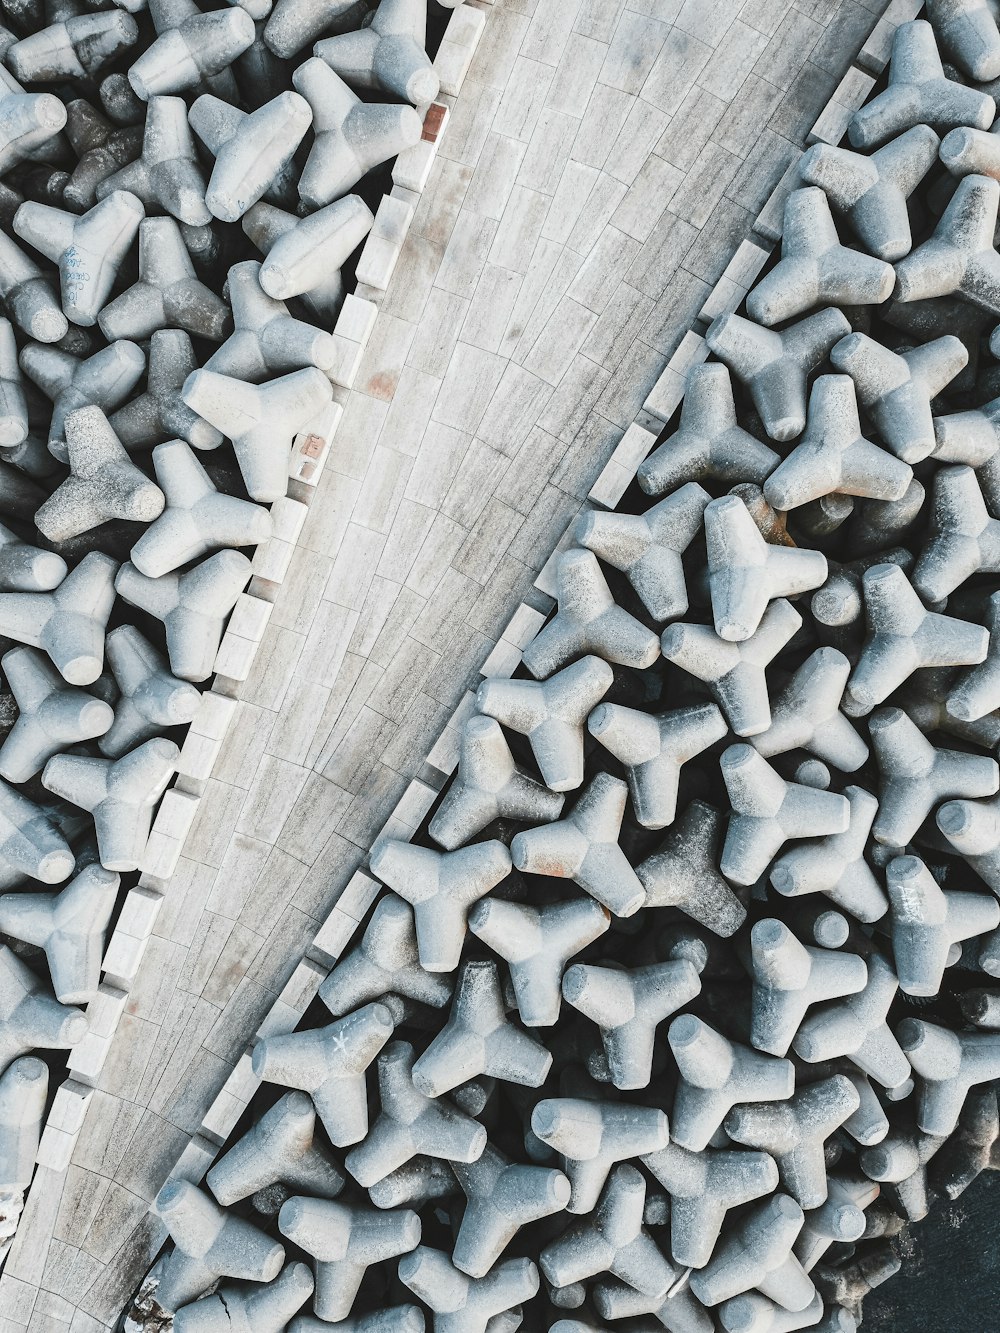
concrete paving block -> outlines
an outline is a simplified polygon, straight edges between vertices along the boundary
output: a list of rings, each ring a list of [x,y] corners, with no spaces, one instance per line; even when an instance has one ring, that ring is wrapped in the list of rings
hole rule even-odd
[[[708,324],[721,315],[735,312],[758,277],[772,250],[750,240],[744,240],[709,294],[697,317]]]
[[[127,895],[115,929],[116,934],[123,934],[138,939],[146,939],[153,931],[163,900],[163,895],[154,890],[142,888],[133,888]]]
[[[68,1079],[57,1089],[47,1121],[47,1126],[75,1136],[80,1130],[93,1094],[93,1089],[72,1079]]]
[[[307,506],[296,500],[285,497],[278,500],[271,506],[272,532],[270,539],[257,547],[252,562],[253,573],[258,578],[277,584],[283,583],[308,511]]]
[[[356,270],[358,282],[382,291],[386,290],[397,262],[414,214],[413,208],[399,199],[383,196],[377,210],[373,226],[366,239]]]
[[[337,909],[358,922],[363,920],[381,890],[381,882],[359,869],[351,878],[338,898],[336,904]]]
[[[336,357],[328,373],[333,383],[349,389],[353,386],[364,351],[370,337],[378,312],[377,306],[372,302],[358,297],[357,293],[347,294],[332,333],[336,347]]]
[[[806,137],[807,144],[820,143],[838,145],[846,133],[851,116],[865,101],[874,86],[875,78],[862,70],[853,67],[847,73]]]
[[[655,421],[666,424],[678,406],[684,393],[687,373],[690,368],[706,360],[710,351],[704,337],[692,331],[687,332],[644,402],[642,411]]]
[[[304,959],[297,966],[279,996],[279,1002],[286,1005],[301,1016],[311,1004],[327,974],[325,970],[309,959]]]
[[[452,96],[458,95],[470,67],[485,26],[485,13],[471,4],[463,4],[451,17],[434,61],[434,68],[438,75],[442,92]]]

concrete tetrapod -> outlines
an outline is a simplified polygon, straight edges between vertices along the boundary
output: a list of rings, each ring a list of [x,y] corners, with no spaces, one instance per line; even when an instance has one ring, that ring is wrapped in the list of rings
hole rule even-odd
[[[97,188],[105,180],[130,161],[141,148],[143,128],[135,124],[120,125],[109,119],[83,97],[78,97],[66,104],[66,135],[78,159],[62,192],[63,202],[83,211],[97,203]],[[122,74],[117,79],[128,84]]]
[[[70,475],[35,513],[35,524],[39,531],[52,542],[66,541],[113,519],[150,523],[162,513],[165,502],[163,492],[133,463],[100,408],[92,406],[75,409],[65,420],[65,433]]]
[[[251,16],[240,7],[205,13],[200,12],[192,0],[152,0],[149,9],[158,36],[128,69],[128,80],[135,95],[144,103],[159,95],[177,93],[206,84],[211,88],[214,75],[224,74],[224,81],[215,85],[219,93],[236,89],[228,66],[254,41],[255,31]]]
[[[152,1210],[163,1222],[175,1245],[164,1263],[157,1290],[157,1302],[165,1311],[172,1312],[203,1294],[221,1277],[240,1278],[256,1282],[271,1282],[278,1276],[284,1262],[285,1252],[281,1244],[246,1221],[223,1209],[194,1185],[184,1180],[168,1180],[153,1201]]]
[[[315,1313],[322,1319],[337,1323],[349,1315],[369,1266],[412,1252],[421,1240],[421,1220],[413,1210],[382,1210],[296,1195],[285,1202],[279,1213],[278,1224],[281,1233],[313,1257],[316,1267]]]
[[[335,966],[320,988],[319,996],[334,1015],[339,1016],[370,1001],[377,1001],[395,994],[438,1008],[447,1004],[453,986],[443,975],[428,972],[419,964],[417,938],[412,907],[390,892],[379,901],[359,944]]]
[[[746,908],[716,868],[722,837],[722,814],[715,808],[699,801],[693,801],[673,824],[667,837],[654,853],[636,866],[636,873],[646,891],[645,908],[678,907],[695,921],[722,937],[732,936],[746,920]]]
[[[87,327],[94,325],[111,292],[119,271],[132,245],[145,214],[142,204],[134,194],[119,190],[113,192],[82,216],[40,203],[28,202],[21,205],[14,217],[13,228],[18,236],[55,263],[59,269],[63,313],[75,324]]]
[[[133,566],[146,577],[157,578],[220,547],[256,546],[271,537],[272,524],[269,512],[260,506],[218,491],[187,443],[174,440],[156,446],[152,452],[154,471],[166,501],[166,508],[151,524],[131,549],[130,555]]]
[[[989,718],[1000,705],[1000,593],[992,593],[982,615],[990,634],[989,653],[983,662],[960,674],[953,684],[946,701],[947,713],[960,724]]]
[[[336,1325],[341,1333],[425,1333],[425,1322],[423,1310],[415,1305],[401,1305],[393,1307],[380,1309],[341,1321]],[[329,1323],[309,1315],[299,1315],[288,1327],[288,1333],[329,1333]],[[284,1],[278,0],[279,5]]]
[[[455,1163],[452,1168],[467,1201],[452,1254],[452,1261],[459,1270],[475,1278],[485,1277],[522,1227],[564,1210],[570,1198],[571,1184],[562,1172],[552,1168],[512,1163],[491,1144],[487,1144],[483,1154],[472,1164]]]
[[[130,191],[148,209],[161,209],[182,223],[199,227],[210,222],[212,215],[205,202],[206,182],[198,160],[183,97],[151,96],[146,111],[141,154],[99,183],[96,188],[97,197],[102,199],[115,190]]]
[[[264,292],[259,281],[261,266],[258,261],[245,261],[230,267],[227,279],[227,287],[234,320],[234,334],[205,362],[205,368],[231,377],[259,383],[271,375],[310,366],[329,372],[336,359],[337,347],[334,336],[309,323],[292,318],[283,302],[275,300]]]
[[[146,611],[164,624],[170,668],[176,676],[187,681],[202,682],[211,676],[227,618],[251,576],[251,563],[243,554],[225,549],[180,574],[174,572],[152,580],[141,574],[130,562],[122,566],[115,580],[115,590],[128,602]],[[0,597],[0,623],[2,627],[3,607]]]
[[[790,602],[780,599],[768,605],[755,632],[748,638],[737,643],[722,639],[707,625],[676,623],[667,627],[660,638],[663,657],[705,683],[737,736],[751,736],[766,731],[771,724],[770,700],[765,675],[765,668],[800,628],[803,621]]]
[[[934,748],[907,714],[897,708],[880,708],[873,714],[869,726],[875,760],[881,776],[878,813],[872,831],[875,841],[894,847],[904,847],[914,836],[935,805],[947,798],[972,798],[995,795],[1000,785],[1000,770],[995,760],[985,755]]]
[[[755,1288],[782,1308],[793,1311],[805,1309],[814,1299],[815,1287],[794,1254],[793,1247],[804,1222],[803,1210],[786,1194],[777,1193],[755,1207],[723,1237],[708,1264],[690,1276],[691,1291],[706,1305],[713,1306]]]
[[[28,410],[18,358],[18,350],[13,327],[8,319],[0,319],[0,449],[5,450],[15,447],[25,441],[29,432]],[[0,110],[4,104],[0,98]]]
[[[437,97],[440,86],[438,76],[425,50],[426,38],[427,0],[380,0],[370,24],[360,30],[324,38],[316,43],[313,53],[353,86],[386,92],[416,106],[425,106]]]
[[[891,296],[896,278],[891,266],[881,260],[841,246],[826,194],[815,186],[793,190],[785,202],[780,262],[759,281],[746,297],[746,309],[752,320],[769,327],[823,304],[854,305],[879,304]]]
[[[562,821],[545,824],[518,833],[511,842],[511,856],[514,868],[523,872],[573,880],[602,905],[620,917],[632,916],[645,902],[645,891],[618,840],[627,802],[627,785],[607,773],[599,772],[579,797],[571,813]]]
[[[898,355],[863,333],[851,333],[836,344],[830,354],[834,366],[854,381],[858,399],[875,424],[885,445],[904,463],[913,464],[932,454],[938,445],[930,403],[966,365],[969,353],[959,339],[949,334]],[[901,499],[907,488],[903,487],[894,495],[875,496],[881,499]]]
[[[241,227],[255,246],[267,256],[260,270],[259,281],[266,294],[279,301],[299,295],[318,322],[333,324],[343,297],[343,284],[339,269],[361,244],[373,225],[374,216],[358,195],[352,194],[302,219],[264,203],[254,205],[244,217]]]
[[[868,150],[878,147],[896,134],[921,124],[927,124],[940,131],[968,124],[986,131],[994,121],[995,107],[990,96],[945,77],[931,24],[925,21],[899,23],[893,38],[888,87],[852,115],[848,125],[849,140],[854,147]]]
[[[686,482],[708,480],[762,483],[780,460],[779,455],[738,425],[731,377],[727,365],[708,363],[688,370],[678,429],[643,461],[637,473],[640,488],[649,495],[665,495]]]
[[[56,895],[19,892],[0,896],[0,932],[45,951],[56,999],[64,1005],[87,1005],[98,992],[107,927],[116,903],[119,875],[94,864],[83,868],[70,883]]]
[[[224,1285],[208,1297],[185,1306],[175,1313],[172,1324],[175,1333],[284,1333],[290,1319],[314,1291],[313,1275],[307,1263],[290,1263],[275,1280],[264,1284]]]
[[[987,176],[969,175],[961,179],[951,200],[931,236],[896,265],[896,300],[911,301],[957,294],[995,316],[1000,316],[1000,257],[992,246],[1000,199],[1000,182]]]
[[[918,1078],[917,1125],[923,1133],[938,1137],[950,1135],[956,1129],[965,1099],[973,1086],[995,1080],[1000,1074],[1000,1036],[989,1033],[957,1033],[936,1024],[907,1017],[897,1026],[897,1036]]]
[[[929,0],[927,7],[928,17],[943,48],[963,72],[977,82],[988,82],[1000,77],[1000,35],[995,14],[985,0]]]
[[[289,457],[294,437],[310,424],[332,400],[331,381],[316,367],[308,367],[257,385],[204,369],[195,370],[184,383],[182,397],[185,404],[230,439],[249,495],[254,500],[270,503],[285,496],[287,490]]]
[[[22,783],[41,771],[47,761],[62,749],[103,735],[113,724],[114,712],[109,705],[84,691],[69,686],[44,656],[29,647],[20,646],[9,650],[0,660],[7,683],[17,703],[18,717],[0,748],[0,776],[14,783]]]
[[[393,1014],[386,1004],[370,1003],[326,1027],[259,1038],[253,1047],[252,1064],[255,1075],[260,1079],[308,1092],[333,1145],[340,1147],[361,1142],[367,1136],[369,1125],[366,1071],[392,1035],[394,1028]],[[287,1115],[301,1116],[301,1103],[290,1104]],[[290,1184],[307,1182],[289,1180]]]
[[[787,840],[841,833],[849,828],[850,808],[844,796],[796,783],[789,783],[749,744],[731,745],[721,756],[720,765],[732,809],[720,863],[721,872],[733,883],[748,885],[757,881]]]
[[[95,551],[88,554],[53,591],[44,593],[0,593],[0,633],[19,642],[44,650],[68,684],[83,686],[95,683],[103,669],[105,629],[114,601],[114,582],[118,564],[111,557]]]
[[[852,724],[838,709],[852,668],[849,659],[834,648],[824,647],[817,650],[806,659],[773,701],[771,726],[765,731],[752,736],[751,744],[765,759],[795,749],[804,749],[844,772],[853,772],[862,766],[868,758],[868,747]]]
[[[476,693],[476,707],[480,713],[495,719],[508,729],[527,736],[544,782],[552,791],[561,792],[577,789],[582,783],[584,774],[584,740],[586,719],[614,682],[614,670],[602,659],[591,654],[568,666],[541,682],[494,677],[483,680]]]
[[[551,791],[516,765],[500,725],[492,718],[473,714],[463,729],[458,769],[449,789],[429,825],[430,836],[448,851],[460,847],[498,819],[533,821],[557,819],[563,808],[566,797]],[[491,888],[510,869],[500,870],[500,861],[493,861],[499,875],[486,886]]]
[[[15,787],[0,778],[0,853],[3,857],[5,868],[17,878],[24,875],[48,884],[60,883],[69,876],[75,866],[75,857],[55,822],[44,809],[38,806]]]
[[[671,825],[675,816],[681,766],[727,735],[728,727],[716,704],[700,704],[655,715],[614,704],[600,704],[588,718],[588,730],[624,767],[636,818],[642,827],[656,829]]]
[[[592,898],[579,898],[535,907],[486,897],[469,914],[468,926],[471,932],[508,963],[515,1000],[522,1023],[528,1027],[551,1026],[558,1020],[561,1000],[561,980],[568,960],[609,929],[612,914]]]
[[[567,969],[562,979],[562,993],[566,1002],[598,1026],[612,1084],[620,1090],[645,1088],[650,1083],[657,1026],[701,992],[701,977],[690,960],[679,959],[630,970],[587,964],[576,964]]]
[[[109,634],[106,641],[107,660],[120,692],[114,706],[113,721],[98,742],[101,753],[116,760],[128,750],[170,728],[192,721],[200,703],[201,693],[192,685],[171,674],[164,659],[132,625],[121,625]],[[4,754],[0,749],[0,773]]]
[[[293,86],[312,108],[314,139],[297,185],[303,203],[311,209],[321,209],[349,192],[369,171],[414,145],[421,138],[422,120],[413,107],[362,101],[343,80],[367,87],[375,85],[358,77],[362,70],[352,57],[359,54],[362,64],[370,58],[368,51],[356,52],[358,46],[372,45],[371,60],[400,87],[389,90],[411,102],[411,87],[431,95],[417,98],[420,103],[432,102],[437,94],[437,76],[420,47],[418,61],[410,61],[414,49],[404,38],[397,48],[402,61],[392,61],[392,35],[386,31],[381,41],[375,29],[377,18],[367,29],[323,39],[314,46],[314,57],[300,64],[291,77]],[[426,0],[383,0],[377,13],[389,19],[389,6],[416,5],[426,16]],[[397,64],[396,70],[390,73],[389,65]]]
[[[724,1123],[725,1131],[735,1142],[770,1153],[777,1165],[783,1189],[805,1210],[816,1209],[826,1202],[828,1195],[827,1175],[824,1156],[826,1141],[860,1106],[860,1098],[851,1080],[838,1074],[803,1088],[787,1101],[779,1104],[738,1106],[728,1114]]]
[[[912,469],[905,463],[862,437],[854,384],[847,375],[823,375],[815,381],[810,392],[808,422],[805,435],[764,484],[764,495],[775,508],[786,511],[831,494],[864,496],[882,500],[900,500],[912,481]]]
[[[898,856],[889,863],[886,871],[891,910],[892,947],[900,989],[911,996],[933,996],[939,991],[952,947],[956,943],[994,929],[1000,922],[1000,902],[990,894],[941,890],[923,861],[914,856]]]
[[[867,1222],[864,1211],[880,1194],[879,1184],[860,1174],[848,1177],[837,1174],[827,1174],[827,1199],[823,1205],[807,1212],[804,1225],[794,1248],[796,1256],[808,1273],[834,1243],[852,1243],[865,1233]]]
[[[850,811],[848,828],[844,832],[802,842],[782,852],[771,868],[770,883],[779,894],[787,898],[822,892],[837,905],[865,923],[881,920],[890,907],[881,884],[864,857],[870,832],[879,808],[877,799],[859,786],[846,786],[842,793],[849,803]]]
[[[65,437],[65,423],[71,413],[86,407],[100,408],[106,415],[116,411],[130,395],[141,377],[145,366],[145,359],[140,348],[130,341],[120,340],[82,360],[56,347],[34,343],[25,344],[20,355],[20,365],[24,372],[53,402],[48,432],[48,450],[59,462],[67,462],[69,457]],[[117,431],[113,421],[112,430]]]
[[[629,1284],[615,1278],[606,1278],[593,1287],[594,1304],[599,1314],[606,1320],[616,1320],[645,1315],[653,1315],[653,1321],[634,1324],[637,1333],[659,1333],[660,1328],[665,1327],[673,1333],[714,1333],[715,1322],[685,1283],[682,1275],[665,1296],[649,1297],[639,1292]]]
[[[989,514],[974,470],[967,466],[944,466],[935,471],[929,532],[913,574],[913,585],[923,600],[933,603],[946,598],[973,574],[1000,572],[1000,521]]]
[[[540,1100],[531,1111],[531,1133],[561,1156],[564,1170],[573,1187],[566,1211],[575,1214],[587,1214],[593,1211],[615,1165],[625,1160],[657,1152],[666,1146],[668,1141],[667,1117],[663,1111],[654,1107],[604,1101],[599,1102],[565,1097]]]
[[[959,1119],[958,1127],[934,1159],[931,1174],[932,1184],[937,1191],[952,1200],[957,1199],[984,1170],[990,1169],[994,1145],[1000,1135],[1000,1121],[995,1085],[974,1085],[965,1101]]]
[[[64,79],[90,79],[138,40],[138,27],[133,16],[118,9],[77,15],[68,10],[66,19],[33,31],[7,49],[5,59],[16,79],[24,83],[60,81]]]
[[[740,497],[728,495],[711,501],[705,509],[704,520],[710,590],[715,630],[721,639],[732,642],[743,642],[756,633],[769,601],[793,596],[820,586],[826,581],[828,570],[826,558],[820,551],[767,544]]]
[[[356,0],[319,0],[318,4],[310,0],[276,0],[264,30],[264,37],[267,45],[273,53],[283,59],[289,59],[315,38],[344,22],[349,22],[356,7]]]
[[[530,1087],[540,1087],[551,1069],[553,1056],[546,1048],[506,1020],[504,1002],[496,964],[491,961],[469,960],[463,963],[457,982],[448,1023],[433,1039],[413,1066],[413,1082],[418,1091],[431,1098],[443,1095],[481,1074]]]
[[[805,427],[808,377],[825,360],[834,343],[850,332],[850,324],[841,311],[829,306],[780,331],[765,328],[737,314],[726,314],[716,317],[704,336],[710,349],[748,388],[768,436],[773,440],[785,442],[795,439]]]
[[[127,338],[143,341],[158,330],[176,327],[194,336],[221,343],[231,330],[231,317],[227,304],[198,279],[178,223],[171,217],[146,218],[139,226],[139,279],[102,309],[98,322],[106,339]]]
[[[120,407],[110,419],[111,426],[127,449],[146,449],[170,439],[181,438],[197,449],[215,449],[222,443],[222,433],[201,418],[182,401],[180,391],[189,375],[198,368],[189,334],[180,329],[170,328],[153,331],[149,345],[149,360],[146,391]]]
[[[620,1164],[610,1173],[592,1217],[568,1228],[540,1252],[539,1265],[544,1277],[557,1288],[571,1285],[603,1273],[613,1274],[647,1296],[664,1296],[679,1274],[663,1255],[642,1222],[647,1183],[641,1172],[630,1164]]]
[[[323,1198],[333,1198],[343,1189],[345,1178],[335,1162],[322,1151],[315,1138],[316,1109],[310,1097],[299,1091],[286,1093],[215,1164],[206,1176],[206,1183],[219,1203],[227,1207],[279,1181],[293,1191],[303,1190]]]
[[[989,634],[983,627],[926,610],[903,571],[896,564],[878,564],[865,571],[862,584],[869,633],[859,659],[849,680],[841,707],[851,717],[867,715],[920,668],[975,664],[984,660],[988,652]]]
[[[934,425],[936,444],[933,457],[943,463],[956,463],[978,468],[992,459],[1000,445],[1000,399],[993,399],[977,408],[965,411],[935,416]],[[1000,351],[1000,338],[995,347]]]
[[[47,1065],[38,1057],[22,1056],[11,1062],[0,1077],[0,1190],[17,1191],[26,1189],[34,1174],[36,1154],[45,1116],[49,1077]]]
[[[26,159],[33,159],[38,149],[50,143],[67,124],[67,108],[60,98],[50,93],[26,93],[5,70],[0,87],[0,117],[2,121],[0,132],[0,174],[5,174],[16,164]]]
[[[868,977],[866,961],[854,954],[803,945],[782,921],[764,917],[754,925],[751,934],[751,967],[753,979],[751,1006],[751,1042],[756,1049],[778,1056],[786,1056],[796,1036],[811,1005],[863,991]]]
[[[188,113],[191,127],[215,160],[205,196],[206,205],[214,217],[229,224],[238,221],[251,206],[282,181],[296,149],[312,123],[312,111],[306,100],[297,93],[289,90],[280,93],[250,114],[215,96],[204,94],[195,101]],[[285,201],[283,192],[278,202]]]
[[[381,1113],[363,1141],[346,1154],[345,1167],[358,1183],[366,1188],[376,1183],[419,1154],[467,1163],[475,1161],[485,1149],[487,1136],[484,1126],[459,1111],[448,1101],[426,1097],[413,1083],[414,1047],[405,1041],[393,1041],[378,1056],[378,1077]]]
[[[680,1073],[671,1121],[672,1142],[695,1153],[705,1149],[733,1106],[741,1102],[783,1101],[792,1095],[795,1080],[794,1067],[790,1061],[769,1056],[731,1042],[694,1015],[686,1014],[673,1019],[668,1032],[668,1040]]]
[[[67,333],[69,325],[51,286],[41,268],[4,232],[0,237],[0,294],[11,321],[29,337],[47,344],[59,341]]]
[[[456,1193],[455,1163],[419,1155],[368,1188],[369,1199],[378,1207],[387,1208],[410,1205],[418,1207],[431,1200],[452,1198]]]
[[[980,878],[1000,897],[1000,797],[982,801],[954,800],[946,802],[939,807],[936,817],[937,827],[957,853],[961,855]]]
[[[386,840],[377,844],[370,861],[372,872],[413,906],[420,966],[427,972],[452,972],[458,966],[466,931],[468,910],[508,875],[512,861],[505,844],[497,840],[479,843],[446,854],[398,840]]]
[[[659,655],[659,644],[656,634],[616,603],[594,553],[580,548],[572,548],[561,555],[557,568],[557,612],[525,649],[523,655],[524,665],[537,680],[546,677],[577,656],[592,653],[612,663],[641,669],[652,665]]]
[[[722,1327],[726,1333],[788,1333],[792,1330],[811,1328],[816,1329],[825,1309],[822,1297],[816,1292],[809,1304],[801,1311],[788,1311],[757,1291],[748,1291],[723,1302],[718,1312]]]
[[[670,1195],[670,1252],[675,1263],[685,1268],[703,1268],[710,1259],[728,1211],[773,1192],[778,1186],[778,1170],[774,1160],[768,1153],[705,1149],[695,1153],[672,1143],[658,1151],[642,1157],[643,1163]]]
[[[513,1323],[503,1321],[502,1316],[536,1294],[539,1287],[538,1271],[534,1263],[525,1258],[502,1261],[482,1278],[474,1279],[460,1272],[444,1252],[420,1245],[401,1261],[398,1268],[398,1278],[434,1312],[433,1326],[435,1333],[487,1333],[488,1329],[497,1333],[511,1333],[520,1325],[520,1314]]]
[[[937,160],[940,138],[927,124],[918,124],[867,157],[826,143],[814,143],[803,155],[798,164],[799,175],[803,183],[823,189],[836,214],[844,217],[867,251],[878,258],[890,263],[900,259],[910,251],[912,243],[907,200]]]
[[[48,760],[42,774],[42,784],[50,791],[93,814],[102,866],[109,870],[132,871],[141,865],[155,809],[176,768],[180,751],[173,742],[158,736],[115,760],[62,753]]]
[[[663,621],[685,614],[688,609],[688,597],[681,557],[698,534],[710,496],[699,484],[690,481],[641,515],[590,509],[581,514],[574,530],[576,541],[606,563],[624,573],[653,619]]]
[[[62,1005],[48,992],[40,978],[5,945],[0,947],[0,1068],[6,1069],[12,1061],[39,1048],[60,1050],[71,1048],[88,1033],[87,1016],[79,1009]]]

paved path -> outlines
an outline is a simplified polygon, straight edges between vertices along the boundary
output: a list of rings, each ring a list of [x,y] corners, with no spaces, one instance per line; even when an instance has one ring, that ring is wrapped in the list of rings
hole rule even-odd
[[[41,1169],[0,1285],[0,1333],[92,1333],[113,1325],[161,1240],[146,1210],[330,908],[425,757],[575,511],[885,6],[881,0],[595,0],[497,0],[377,321],[365,361],[223,757],[208,788],[65,1179]]]

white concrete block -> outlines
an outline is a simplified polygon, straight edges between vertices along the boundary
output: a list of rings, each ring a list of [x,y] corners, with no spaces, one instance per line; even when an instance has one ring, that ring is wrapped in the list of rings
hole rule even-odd
[[[374,224],[366,239],[356,270],[358,282],[383,291],[387,289],[413,217],[413,207],[401,200],[388,196],[383,196],[376,212]]]
[[[282,497],[271,506],[272,537],[257,547],[252,561],[253,573],[259,578],[275,583],[283,582],[308,510],[304,504],[288,497]]]
[[[473,58],[485,25],[485,16],[482,11],[470,5],[464,5],[452,14],[434,61],[434,67],[439,76],[442,93],[455,96],[459,93]]]

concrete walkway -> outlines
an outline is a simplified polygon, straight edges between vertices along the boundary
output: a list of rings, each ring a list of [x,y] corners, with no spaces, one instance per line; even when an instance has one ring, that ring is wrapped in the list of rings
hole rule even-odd
[[[684,334],[886,5],[884,0],[611,0],[497,0],[390,286],[265,642],[144,959],[67,1175],[40,1169],[0,1284],[0,1333],[87,1333],[113,1326],[162,1239],[146,1211],[341,891],[430,749]]]

